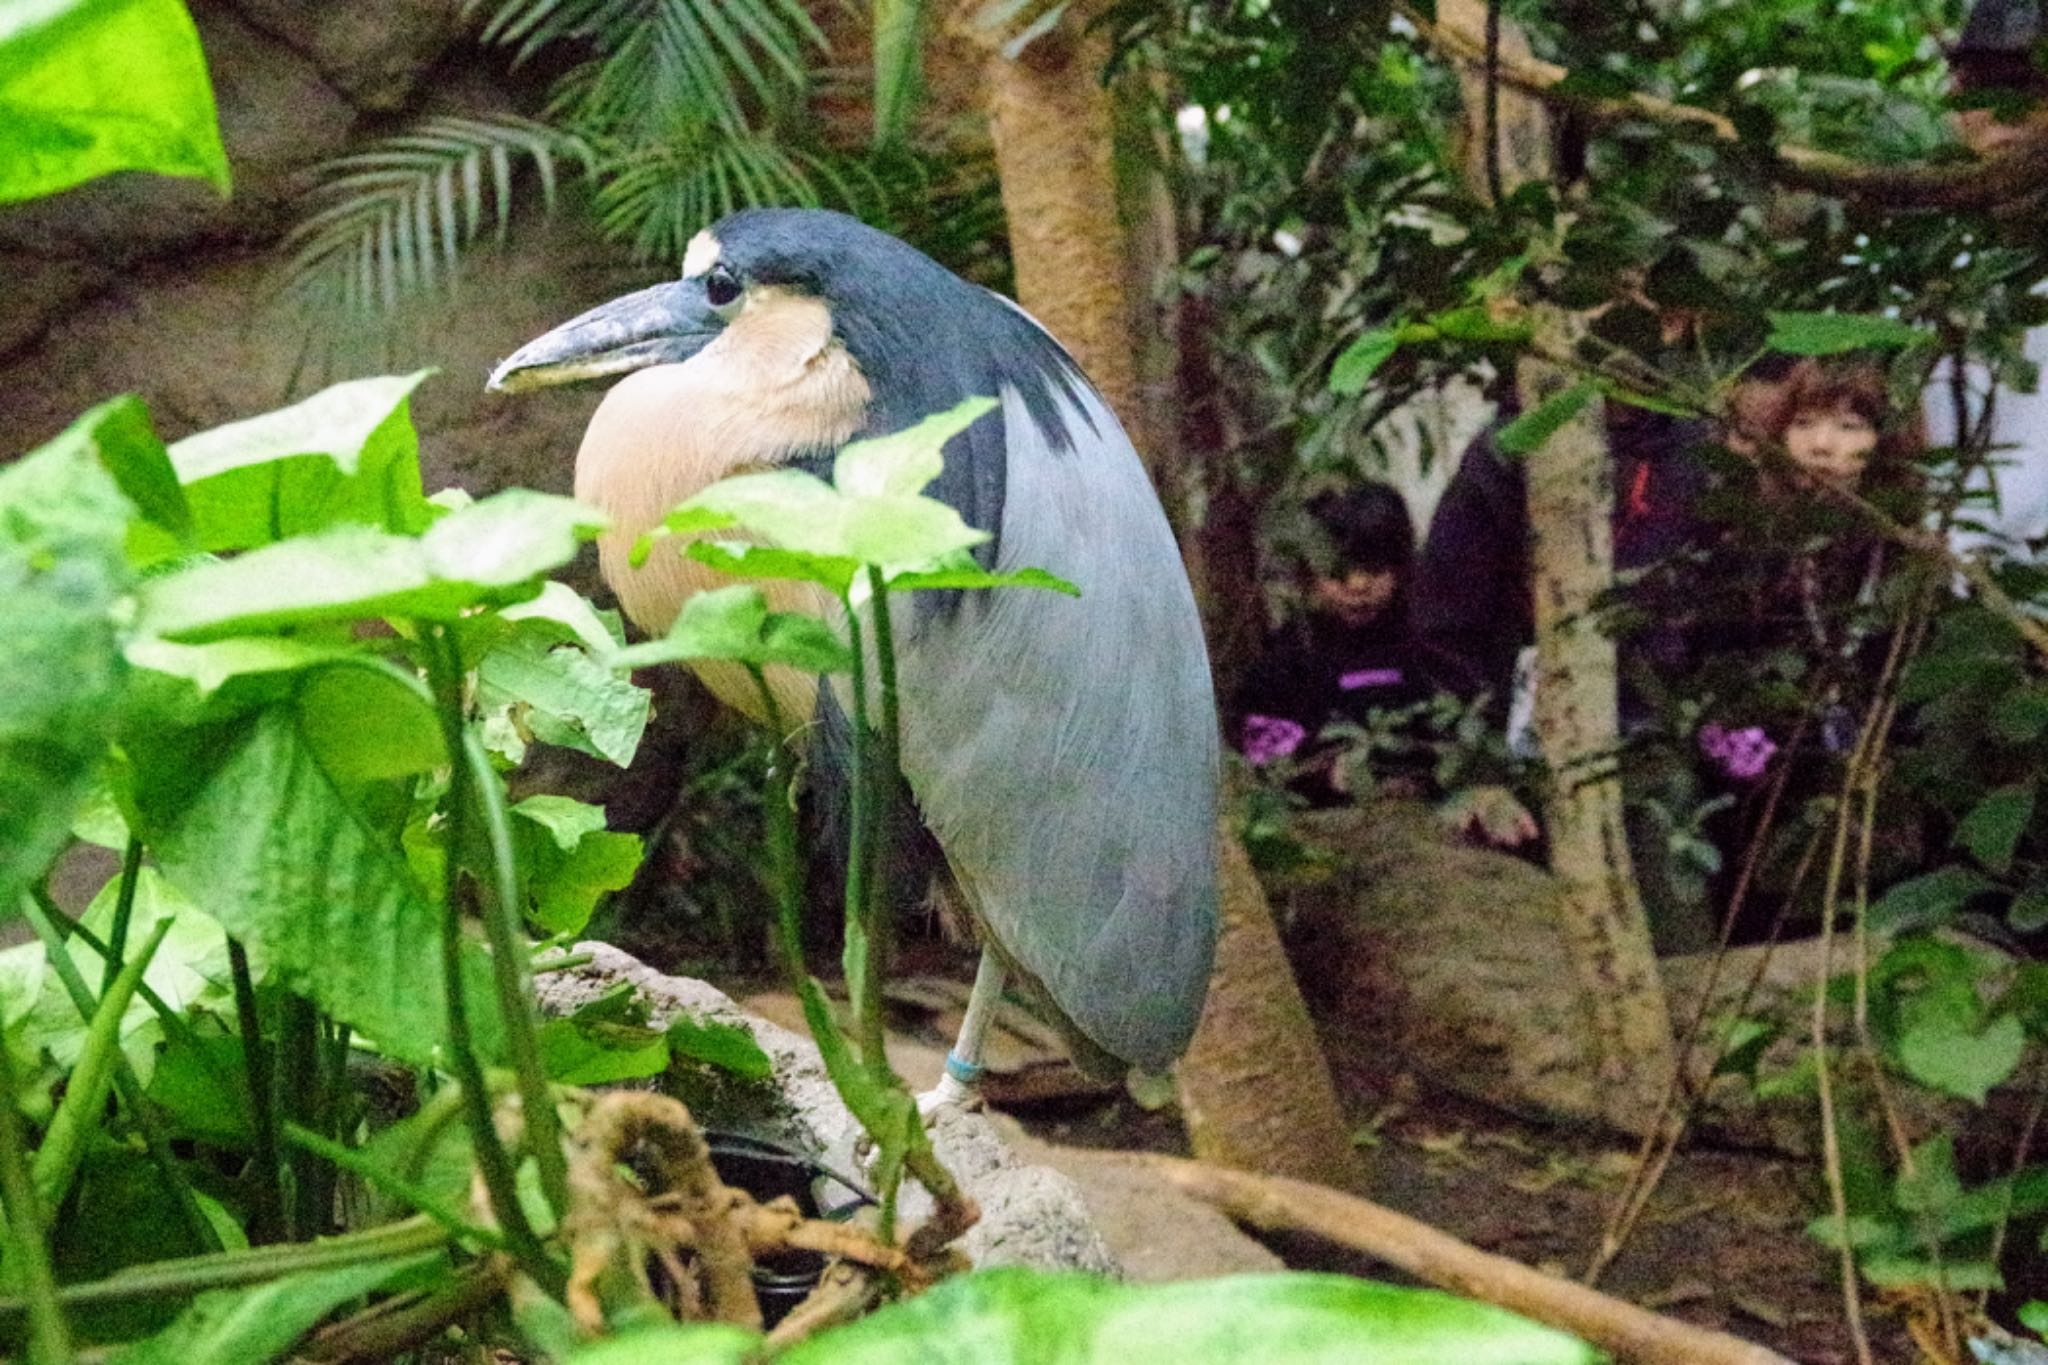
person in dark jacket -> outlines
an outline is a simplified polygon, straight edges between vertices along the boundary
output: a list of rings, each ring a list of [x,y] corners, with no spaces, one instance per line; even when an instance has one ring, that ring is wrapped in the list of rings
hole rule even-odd
[[[1500,451],[1494,437],[1514,412],[1508,410],[1468,448],[1437,506],[1415,573],[1412,620],[1417,647],[1434,683],[1468,701],[1486,696],[1493,715],[1505,720],[1518,654],[1534,641],[1529,519],[1525,463]],[[1707,435],[1705,426],[1618,404],[1607,405],[1607,429],[1615,476],[1613,564],[1619,574],[1653,565],[1695,543],[1699,533],[1697,506],[1707,484],[1706,467],[1696,453]],[[1669,645],[1653,630],[1638,639],[1636,647],[1656,654]]]
[[[1499,420],[1468,449],[1436,508],[1416,573],[1413,619],[1418,650],[1435,684],[1469,701],[1483,700],[1496,723],[1507,722],[1518,655],[1534,642],[1533,573],[1525,464],[1499,450],[1494,436],[1515,413],[1505,404]],[[1698,508],[1710,479],[1701,452],[1709,431],[1702,425],[1610,402],[1605,413],[1614,476],[1613,565],[1618,575],[1634,573],[1693,549],[1703,537]],[[1712,942],[1713,918],[1698,896],[1675,890],[1663,837],[1632,803],[1626,809],[1629,836],[1659,952],[1694,951]],[[1683,620],[1651,609],[1621,644],[1621,719],[1625,733],[1649,719],[1650,704],[1630,677],[1656,677],[1681,666],[1687,650]]]
[[[1427,699],[1432,692],[1408,630],[1408,593],[1414,555],[1414,530],[1404,498],[1391,486],[1371,480],[1348,490],[1325,493],[1308,504],[1309,519],[1320,543],[1309,554],[1302,587],[1307,610],[1269,635],[1233,700],[1233,738],[1255,765],[1287,756],[1311,768],[1303,793],[1320,805],[1343,799],[1316,761],[1335,752],[1317,738],[1331,722],[1367,723],[1373,711],[1405,708]]]

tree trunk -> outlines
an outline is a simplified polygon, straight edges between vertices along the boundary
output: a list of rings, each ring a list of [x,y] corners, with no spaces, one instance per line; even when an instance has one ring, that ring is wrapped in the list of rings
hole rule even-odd
[[[1194,1155],[1221,1164],[1348,1189],[1363,1188],[1363,1162],[1352,1145],[1318,1038],[1276,931],[1267,898],[1227,817],[1219,827],[1222,930],[1208,1000],[1194,1039],[1178,1070],[1180,1100]]]
[[[1534,725],[1551,775],[1544,803],[1553,870],[1564,883],[1563,935],[1601,1047],[1599,1078],[1610,1121],[1631,1132],[1655,1121],[1675,1059],[1670,1016],[1624,829],[1621,786],[1615,756],[1619,743],[1615,644],[1599,627],[1597,600],[1612,584],[1612,488],[1600,404],[1589,403],[1528,458],[1528,495],[1537,654]],[[1517,367],[1518,389],[1527,412],[1570,383],[1569,375],[1544,361],[1526,356]],[[1576,334],[1575,320],[1549,304],[1537,306],[1539,337],[1568,352]]]
[[[1130,257],[1118,216],[1112,102],[1099,77],[1108,59],[1108,35],[1086,32],[1071,14],[1058,27],[1028,43],[1014,58],[998,46],[988,55],[986,71],[990,119],[1019,301],[1073,353],[1135,438],[1144,436],[1127,281]]]
[[[1632,1132],[1654,1121],[1676,1057],[1669,1013],[1624,829],[1621,789],[1614,757],[1619,739],[1614,642],[1600,631],[1594,607],[1613,581],[1610,465],[1599,403],[1589,403],[1528,458],[1527,488],[1537,659],[1534,728],[1552,777],[1543,807],[1553,870],[1565,884],[1562,933],[1596,1030],[1602,1100],[1611,1122]],[[1494,92],[1490,119],[1484,69],[1464,71],[1467,180],[1482,194],[1511,192],[1520,184],[1549,172],[1551,147],[1545,110],[1537,101],[1504,89]],[[1532,356],[1518,363],[1516,379],[1523,412],[1530,412],[1570,381],[1559,367]],[[1533,307],[1538,351],[1571,355],[1584,324],[1551,304]],[[1487,9],[1482,0],[1441,0],[1438,23],[1484,43]],[[1503,19],[1498,42],[1502,53],[1527,53],[1526,39]]]
[[[1147,424],[1139,383],[1130,289],[1132,253],[1116,211],[1115,126],[1110,96],[1099,78],[1107,59],[1107,36],[1088,32],[1086,7],[1076,5],[1051,32],[1035,37],[1013,56],[1003,50],[1010,33],[975,30],[988,51],[986,71],[991,124],[1020,302],[1067,346],[1134,436],[1142,440]],[[1282,950],[1265,897],[1228,819],[1218,829],[1223,927],[1205,1013],[1192,1048],[1178,1068],[1182,1101],[1195,1150],[1206,1157],[1263,1171],[1355,1187],[1360,1171],[1314,1029]]]

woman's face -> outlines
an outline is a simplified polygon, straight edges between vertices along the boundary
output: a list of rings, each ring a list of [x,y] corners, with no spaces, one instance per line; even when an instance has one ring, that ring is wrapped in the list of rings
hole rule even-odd
[[[1371,624],[1392,602],[1398,583],[1398,574],[1392,570],[1373,571],[1353,567],[1341,578],[1318,577],[1313,588],[1313,606],[1316,611],[1335,618],[1346,626],[1356,628]]]
[[[1793,463],[1802,473],[1823,484],[1851,491],[1857,488],[1880,439],[1875,426],[1851,408],[1845,405],[1829,409],[1803,409],[1794,415],[1784,433],[1784,445]]]

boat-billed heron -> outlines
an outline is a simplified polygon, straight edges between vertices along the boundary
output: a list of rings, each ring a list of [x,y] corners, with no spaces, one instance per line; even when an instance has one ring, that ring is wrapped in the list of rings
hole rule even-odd
[[[993,538],[976,551],[987,568],[1043,567],[1079,586],[1080,597],[1014,590],[950,595],[915,605],[898,647],[902,770],[981,938],[982,966],[937,1098],[959,1098],[979,1074],[982,1033],[1007,976],[1055,1014],[1079,1061],[1099,1071],[1106,1059],[1159,1071],[1185,1050],[1204,1000],[1216,939],[1216,715],[1202,632],[1176,545],[1148,478],[1116,417],[1063,348],[1019,306],[957,277],[912,247],[836,212],[763,208],[732,214],[691,241],[680,278],[601,305],[521,348],[490,377],[494,390],[623,375],[595,412],[577,457],[575,493],[612,517],[598,548],[603,574],[638,627],[664,633],[690,594],[726,581],[664,541],[641,568],[629,565],[630,547],[672,508],[727,473],[791,464],[828,477],[834,454],[850,440],[893,432],[973,396],[997,397],[1001,406],[949,442],[942,473],[928,490]],[[771,678],[787,716],[837,713],[832,693],[786,671]],[[746,679],[710,666],[697,670],[724,701],[759,711]],[[775,606],[825,613],[826,602],[801,584],[763,584]]]

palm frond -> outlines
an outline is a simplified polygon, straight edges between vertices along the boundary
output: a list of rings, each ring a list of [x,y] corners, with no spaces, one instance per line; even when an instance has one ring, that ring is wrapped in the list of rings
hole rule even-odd
[[[905,131],[921,88],[921,59],[924,42],[924,0],[873,0],[874,139],[877,146],[886,147],[898,142]]]
[[[362,151],[324,163],[315,186],[305,197],[305,213],[285,237],[284,292],[358,318],[392,314],[408,296],[436,293],[455,282],[462,253],[482,236],[488,223],[501,241],[509,224],[516,162],[524,159],[534,166],[543,201],[551,207],[556,196],[558,164],[577,162],[588,175],[596,170],[589,145],[582,139],[524,117],[443,117],[429,118]]]
[[[481,29],[484,42],[515,47],[515,62],[523,62],[548,45],[569,39],[587,44],[597,54],[591,66],[557,92],[555,108],[577,126],[592,132],[647,135],[662,126],[709,124],[740,134],[751,125],[750,111],[777,109],[801,93],[808,79],[808,56],[826,47],[825,38],[800,0],[501,0]]]
[[[708,131],[692,144],[648,148],[615,165],[597,192],[595,206],[604,235],[626,244],[638,260],[661,260],[680,265],[692,237],[706,225],[742,207],[765,204],[816,206],[827,199],[844,203],[852,198],[839,170],[823,159],[785,146],[763,133],[732,136]]]

